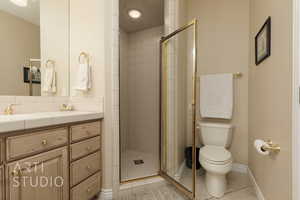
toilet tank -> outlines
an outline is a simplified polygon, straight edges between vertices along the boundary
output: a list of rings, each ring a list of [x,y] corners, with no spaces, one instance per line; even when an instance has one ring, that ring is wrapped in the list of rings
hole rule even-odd
[[[200,134],[202,141],[202,142],[204,145],[208,145],[221,146],[227,148],[230,146],[232,139],[232,132],[233,126],[229,124],[208,123],[200,123]]]

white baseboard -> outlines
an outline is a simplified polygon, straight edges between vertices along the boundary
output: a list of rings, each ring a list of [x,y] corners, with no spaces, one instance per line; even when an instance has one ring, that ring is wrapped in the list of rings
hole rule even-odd
[[[112,189],[102,189],[102,190],[98,199],[99,200],[112,200],[113,198],[113,194]]]
[[[175,173],[175,177],[174,177],[176,181],[179,181],[181,178],[183,173],[186,166],[185,167],[186,160],[184,160],[180,166],[176,174]]]
[[[252,173],[250,169],[251,168],[248,168],[248,172],[250,179],[251,182],[253,186],[257,196],[258,200],[265,200],[265,199],[262,192],[261,191],[255,179],[255,178]]]
[[[243,164],[235,163],[233,165],[232,171],[241,173],[246,174],[248,173],[248,166]]]

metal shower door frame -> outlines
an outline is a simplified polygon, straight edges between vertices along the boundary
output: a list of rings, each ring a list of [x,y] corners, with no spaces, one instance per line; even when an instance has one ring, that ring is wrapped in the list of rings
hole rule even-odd
[[[195,193],[196,189],[196,129],[196,100],[197,96],[196,90],[197,78],[197,30],[198,22],[196,18],[186,25],[178,29],[166,36],[161,38],[160,43],[160,103],[160,170],[159,174],[180,191],[184,193],[188,197],[191,199],[195,199],[196,197]],[[166,47],[169,41],[175,36],[192,27],[193,29],[193,40],[194,38],[193,45],[194,52],[193,61],[193,85],[192,92],[193,90],[192,101],[192,115],[193,121],[192,132],[193,138],[192,136],[193,142],[192,140],[193,146],[193,163],[192,167],[193,175],[193,184],[192,191],[190,191],[165,172],[163,171],[162,166],[163,164],[162,153],[167,151],[163,148],[167,148],[166,137],[163,141],[162,137],[165,137],[164,130],[165,132],[167,127],[166,116],[166,110],[163,109],[163,104],[165,103],[163,97],[164,93],[163,92],[163,80],[167,80],[167,77],[163,77],[164,69],[167,64],[162,62],[167,60]]]

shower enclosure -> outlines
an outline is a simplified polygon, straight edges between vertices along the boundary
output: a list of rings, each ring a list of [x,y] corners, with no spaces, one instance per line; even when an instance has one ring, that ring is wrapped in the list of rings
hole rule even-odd
[[[120,156],[121,165],[120,172],[121,183],[131,180],[154,176],[158,175],[159,171],[159,41],[163,34],[163,27],[159,26],[136,32],[127,32],[123,30],[120,33]]]
[[[129,33],[121,30],[120,35],[120,159],[121,163],[120,172],[120,182],[125,183],[129,181],[147,178],[160,175],[174,185],[191,199],[195,199],[196,151],[196,129],[195,125],[196,119],[196,99],[197,71],[196,56],[197,52],[196,45],[196,40],[197,20],[193,20],[188,24],[177,30],[167,36],[163,37],[163,26],[153,28],[133,33]]]
[[[159,176],[164,178],[191,199],[195,199],[196,175],[196,129],[195,125],[196,119],[196,87],[197,83],[196,40],[197,20],[194,20],[164,37],[166,30],[173,30],[165,22],[165,15],[161,12],[162,19],[157,26],[145,26],[147,16],[152,10],[143,13],[145,18],[128,21],[127,11],[139,4],[129,5],[131,1],[123,0],[120,3],[120,27],[119,37],[120,51],[119,73],[120,87],[120,183]],[[181,22],[186,24],[186,19],[182,18]],[[155,15],[151,15],[152,21]],[[163,9],[163,4],[159,7]]]
[[[120,168],[120,182],[125,183],[129,181],[142,179],[159,175],[160,167],[160,123],[159,119],[160,113],[160,78],[160,40],[164,34],[164,0],[120,0],[119,3],[119,59],[120,107]]]
[[[161,129],[160,133],[161,137],[161,167],[160,174],[171,183],[175,185],[178,189],[185,193],[189,198],[194,199],[196,183],[195,179],[196,173],[196,148],[195,144],[196,138],[196,102],[197,69],[196,56],[197,52],[196,43],[197,37],[196,33],[197,27],[197,19],[193,21],[163,38],[160,43],[161,49]]]

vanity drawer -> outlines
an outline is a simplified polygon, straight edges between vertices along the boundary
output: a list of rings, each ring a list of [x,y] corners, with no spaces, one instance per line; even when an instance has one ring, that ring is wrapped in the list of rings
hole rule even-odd
[[[15,136],[11,137],[8,137],[6,141],[7,156],[7,160],[10,160],[19,158],[51,149],[67,144],[68,138],[68,132],[67,128],[62,128],[58,129],[43,131],[36,132],[24,135]]]
[[[89,200],[100,192],[101,188],[101,173],[99,172],[80,184],[75,187],[72,189],[71,190],[71,200]]]
[[[71,182],[71,186],[73,186],[77,184],[85,179],[91,175],[95,173],[100,170],[101,158],[100,151],[97,152],[79,160],[72,163],[71,164],[70,169],[71,167],[71,178],[70,176]]]
[[[100,136],[86,140],[82,142],[76,143],[71,145],[71,152],[70,150],[71,155],[71,159],[74,160],[89,154],[95,151],[99,150],[101,145],[100,146],[101,141]]]
[[[87,123],[79,125],[72,126],[71,129],[71,141],[74,142],[82,140],[88,138],[96,136],[101,134],[101,125],[100,121],[97,122]]]

